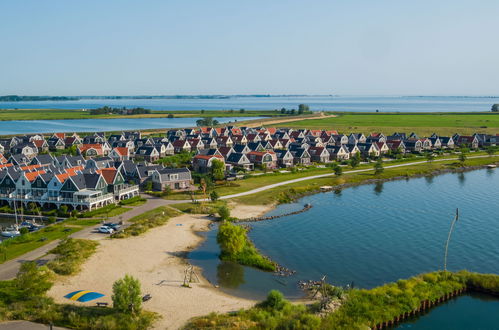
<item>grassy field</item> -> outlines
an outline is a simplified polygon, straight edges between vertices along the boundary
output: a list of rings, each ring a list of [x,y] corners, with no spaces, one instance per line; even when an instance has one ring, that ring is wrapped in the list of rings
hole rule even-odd
[[[297,128],[322,129],[335,129],[343,133],[360,132],[367,134],[371,132],[381,132],[390,134],[394,132],[414,132],[424,135],[429,135],[436,132],[440,135],[452,135],[453,133],[468,134],[479,132],[494,134],[499,132],[499,113],[485,113],[423,113],[419,114],[385,113],[337,113],[337,117],[332,117],[320,119],[300,120],[295,122],[291,122],[281,125],[277,124],[272,126],[283,126]]]
[[[102,220],[94,219],[89,220],[70,220],[66,221],[62,224],[57,224],[46,227],[38,231],[30,233],[11,239],[6,240],[2,244],[5,250],[0,255],[0,264],[11,259],[15,258],[40,247],[54,240],[66,238],[73,233],[78,231],[88,226],[99,224]]]
[[[99,119],[122,118],[164,118],[171,114],[175,117],[275,117],[287,116],[281,114],[280,111],[271,110],[267,111],[263,110],[248,110],[242,113],[237,110],[212,110],[208,111],[196,110],[181,111],[171,110],[160,111],[156,110],[149,114],[127,115],[106,114],[100,115],[92,115],[87,111],[63,109],[0,109],[0,121],[17,120],[44,120],[67,119]]]

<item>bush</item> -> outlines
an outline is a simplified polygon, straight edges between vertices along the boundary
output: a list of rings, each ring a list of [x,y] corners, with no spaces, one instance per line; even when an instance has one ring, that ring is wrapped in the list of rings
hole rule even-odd
[[[80,239],[66,238],[55,248],[50,251],[50,253],[57,254],[56,258],[48,263],[47,266],[56,273],[60,275],[70,275],[79,272],[81,265],[95,252],[98,245],[97,241]]]
[[[140,196],[135,196],[133,197],[128,199],[122,200],[119,203],[119,205],[123,205],[136,206],[144,204],[147,200],[144,198]]]
[[[214,202],[215,202],[219,199],[219,195],[215,190],[211,192],[210,195],[210,199]]]
[[[247,237],[247,230],[240,226],[231,223],[225,220],[220,226],[217,236],[217,241],[220,246],[221,250],[220,258],[223,260],[233,261],[243,265],[257,268],[268,271],[274,271],[276,267],[275,263],[274,263],[260,254]]]
[[[228,207],[224,205],[223,205],[218,208],[218,213],[222,221],[223,220],[228,220],[230,217],[230,211]]]
[[[141,308],[142,300],[141,293],[141,289],[140,282],[135,278],[129,275],[125,275],[125,277],[114,282],[113,287],[113,293],[112,297],[113,303],[113,307],[118,311],[127,314],[135,315],[141,312]]]
[[[265,301],[261,302],[259,306],[264,308],[268,308],[276,310],[282,310],[287,303],[288,303],[284,298],[283,294],[279,291],[275,290],[271,290],[273,291],[270,291]]]
[[[164,206],[151,210],[146,212],[140,215],[134,217],[130,219],[131,225],[123,231],[117,232],[111,235],[112,238],[123,238],[131,236],[137,236],[147,231],[152,228],[165,224],[171,216],[172,217],[176,216],[179,214],[177,210]]]

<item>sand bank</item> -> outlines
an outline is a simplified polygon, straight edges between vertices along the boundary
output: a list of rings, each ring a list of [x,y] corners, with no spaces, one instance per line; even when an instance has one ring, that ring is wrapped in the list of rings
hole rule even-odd
[[[142,305],[145,309],[159,313],[163,317],[154,326],[158,329],[175,329],[180,327],[192,317],[205,315],[211,312],[218,312],[222,313],[252,306],[256,302],[240,298],[230,296],[215,288],[197,272],[201,283],[193,283],[191,289],[181,287],[187,263],[183,256],[201,242],[202,238],[194,233],[198,231],[207,230],[210,220],[201,215],[183,215],[178,217],[170,219],[166,225],[153,229],[141,236],[124,239],[102,240],[96,253],[84,264],[80,273],[74,276],[58,280],[48,294],[60,303],[73,303],[62,297],[73,290],[94,290],[107,295],[97,301],[107,302],[111,304],[112,286],[113,282],[127,274],[132,275],[140,280],[143,294],[150,293],[153,298]],[[238,207],[235,212],[242,215],[244,211]],[[95,301],[86,304],[94,305]]]

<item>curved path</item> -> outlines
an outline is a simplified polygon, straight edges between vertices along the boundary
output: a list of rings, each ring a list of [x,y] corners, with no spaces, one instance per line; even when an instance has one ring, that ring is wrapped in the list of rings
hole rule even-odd
[[[284,181],[277,183],[257,188],[244,192],[228,195],[222,196],[218,199],[227,199],[249,195],[270,189],[281,186],[293,183],[314,179],[326,177],[335,175],[334,173],[327,173],[325,174],[315,175]],[[429,161],[425,160],[424,161],[420,161],[400,164],[384,166],[385,169],[401,167],[416,165],[426,163]],[[369,168],[365,169],[352,170],[343,172],[344,174],[364,172],[372,171],[374,168]],[[447,158],[443,159],[436,159],[431,162],[449,161],[453,160],[457,160],[457,158]],[[480,155],[478,156],[471,156],[467,159],[491,157],[487,155]],[[185,202],[187,201],[177,201],[177,203]]]
[[[0,280],[5,280],[14,278],[23,262],[37,260],[47,255],[47,253],[59,243],[59,240],[55,240],[37,249],[30,251],[23,255],[8,261],[0,265]],[[147,199],[145,204],[135,207],[131,210],[121,215],[110,218],[109,221],[112,222],[124,221],[126,223],[131,218],[147,211],[158,207],[181,203],[188,203],[192,200],[167,200],[147,195],[142,197]],[[264,186],[247,191],[239,193],[221,196],[220,199],[227,199],[249,195],[281,186],[308,180],[326,177],[336,175],[332,172],[323,174],[304,177],[280,182]],[[69,236],[76,238],[92,239],[97,240],[107,237],[107,235],[96,233],[95,227],[87,227]],[[427,160],[385,166],[384,169],[403,167],[427,163]],[[364,169],[352,170],[343,172],[344,174],[364,172],[368,172],[373,170],[373,168],[368,168]],[[457,160],[457,158],[445,158],[443,159],[435,159],[434,162]],[[467,159],[491,157],[487,155],[480,155],[478,156],[469,156]],[[203,198],[196,201],[206,201]]]

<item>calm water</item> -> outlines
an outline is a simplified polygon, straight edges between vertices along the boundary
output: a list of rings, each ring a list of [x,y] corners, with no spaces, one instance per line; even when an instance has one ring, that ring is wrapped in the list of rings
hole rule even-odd
[[[74,101],[17,102],[0,102],[0,108],[9,109],[18,108],[22,109],[33,108],[56,109],[86,109],[100,107],[106,105],[116,107],[142,107],[157,110],[223,110],[243,108],[249,110],[270,110],[283,108],[297,108],[300,103],[309,104],[312,110],[318,110],[368,112],[376,111],[425,112],[456,112],[479,111],[490,111],[492,104],[499,102],[499,98],[489,97],[429,97],[385,96],[290,96],[288,97],[232,97],[221,99],[132,99],[118,100],[96,99],[86,99]]]
[[[489,296],[481,294],[473,294],[459,297],[432,309],[426,314],[404,323],[400,325],[397,329],[431,330],[436,329],[461,329],[490,330],[499,328],[499,300]]]
[[[460,219],[456,226],[449,249],[448,268],[452,270],[466,269],[481,272],[499,273],[499,188],[499,170],[478,170],[462,174],[447,174],[431,178],[420,178],[374,185],[367,185],[346,189],[339,193],[321,193],[301,199],[298,204],[282,205],[271,213],[279,214],[301,207],[306,203],[311,203],[314,207],[308,212],[271,221],[252,223],[251,239],[262,252],[284,266],[297,271],[296,275],[286,278],[280,278],[261,271],[228,263],[220,263],[218,259],[219,251],[216,242],[216,229],[206,233],[207,241],[189,255],[193,263],[203,267],[205,276],[231,294],[261,299],[271,289],[279,289],[290,298],[300,297],[301,293],[296,284],[298,280],[318,279],[324,274],[332,284],[343,285],[353,283],[357,287],[369,288],[418,274],[443,268],[443,250],[449,227],[458,206],[460,211]]]
[[[175,128],[196,126],[196,121],[200,118],[141,118],[129,119],[126,118],[122,119],[82,119],[60,120],[46,120],[0,121],[0,135],[37,133],[60,132],[84,132],[107,131],[134,130],[158,128]],[[233,122],[244,120],[258,119],[258,117],[223,117],[215,119],[222,123]]]

